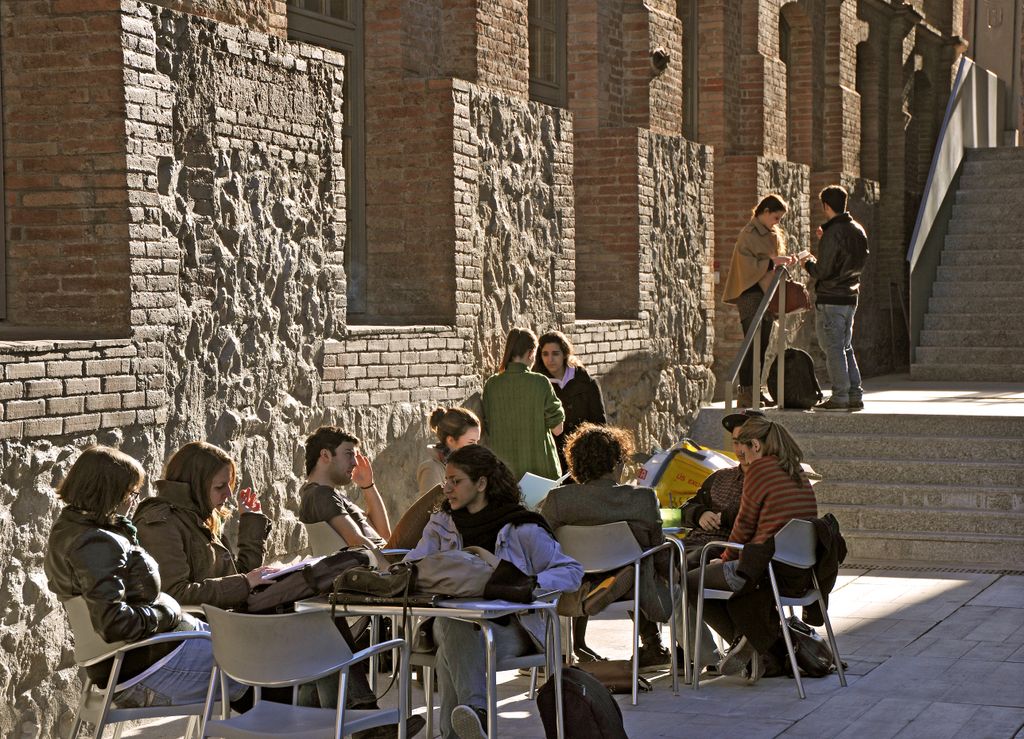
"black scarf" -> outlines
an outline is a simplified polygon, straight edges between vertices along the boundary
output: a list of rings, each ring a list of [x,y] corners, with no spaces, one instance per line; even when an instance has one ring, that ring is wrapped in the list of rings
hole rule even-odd
[[[451,515],[458,531],[462,537],[463,547],[478,546],[494,553],[497,534],[506,524],[519,525],[531,523],[539,525],[553,536],[553,532],[544,517],[537,513],[529,510],[517,502],[496,506],[490,504],[477,513],[470,513],[464,508],[452,511]]]

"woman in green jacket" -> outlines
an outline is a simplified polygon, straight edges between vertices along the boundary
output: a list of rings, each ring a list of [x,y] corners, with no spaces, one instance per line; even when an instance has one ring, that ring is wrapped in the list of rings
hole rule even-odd
[[[483,392],[484,423],[488,446],[506,463],[518,480],[528,471],[553,480],[560,476],[560,466],[554,437],[562,433],[565,416],[563,409],[547,377],[529,370],[533,365],[538,344],[536,335],[528,329],[513,328],[508,334],[500,372],[487,380]]]

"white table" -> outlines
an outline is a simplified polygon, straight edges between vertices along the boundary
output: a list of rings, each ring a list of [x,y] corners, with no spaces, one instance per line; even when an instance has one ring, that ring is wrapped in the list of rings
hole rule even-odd
[[[340,604],[335,607],[338,614],[357,616],[363,615],[401,617],[406,613],[418,621],[430,618],[453,618],[478,624],[484,636],[487,671],[486,682],[488,708],[488,737],[497,738],[497,690],[496,683],[497,661],[491,620],[528,611],[538,611],[544,615],[546,627],[545,653],[547,660],[547,676],[554,679],[557,735],[559,739],[564,739],[564,728],[561,673],[562,667],[561,637],[557,612],[557,600],[549,601],[544,600],[526,604],[476,598],[443,599],[435,606],[414,605],[405,609],[399,605],[361,604]],[[333,607],[326,595],[295,602],[296,611],[314,609],[329,610]],[[416,628],[410,628],[404,638],[411,640]]]

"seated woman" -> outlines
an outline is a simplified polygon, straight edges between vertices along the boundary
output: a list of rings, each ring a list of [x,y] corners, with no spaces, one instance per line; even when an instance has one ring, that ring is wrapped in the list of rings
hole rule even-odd
[[[707,542],[727,540],[739,510],[745,471],[751,461],[741,453],[740,443],[737,439],[740,427],[751,417],[764,418],[765,414],[761,410],[747,409],[724,416],[721,424],[731,434],[734,451],[739,461],[738,466],[717,470],[707,477],[696,494],[681,507],[681,524],[692,529],[686,534],[687,568],[699,567],[701,549]]]
[[[51,531],[43,564],[49,587],[64,602],[80,595],[86,602],[94,630],[107,642],[136,641],[161,633],[179,630],[209,630],[207,625],[182,612],[178,603],[161,590],[160,572],[154,559],[140,545],[128,516],[146,475],[137,461],[118,451],[102,445],[84,449],[57,491],[65,504]],[[212,649],[209,641],[193,640],[132,650],[125,658],[113,702],[122,707],[189,704],[204,701],[213,663]],[[112,665],[112,659],[86,668],[90,678],[100,687],[106,687]],[[231,700],[238,699],[247,689],[232,682]]]
[[[452,453],[448,460],[443,502],[431,517],[419,542],[405,559],[414,561],[435,552],[479,546],[510,562],[526,574],[536,576],[539,588],[550,591],[573,591],[579,588],[582,577],[582,566],[563,554],[544,517],[523,507],[517,482],[509,468],[490,450],[478,445],[469,445]],[[438,646],[436,663],[441,701],[441,726],[443,738],[481,738],[486,736],[486,668],[483,635],[472,623],[437,617],[434,622],[434,637]],[[499,659],[534,653],[544,645],[544,623],[539,613],[517,616],[494,627],[496,653]]]
[[[664,540],[657,496],[653,489],[618,483],[625,463],[633,451],[632,438],[621,428],[584,423],[566,441],[565,452],[572,476],[580,484],[563,486],[550,491],[538,509],[554,530],[565,525],[593,526],[621,521],[627,522],[640,547],[645,550],[661,544]],[[667,620],[672,612],[666,579],[657,577],[652,561],[648,560],[641,564],[640,664],[646,667],[670,662],[670,655],[662,644],[658,622]],[[581,662],[601,658],[585,644],[586,616],[574,618],[574,651]],[[632,575],[629,575],[627,591],[615,594],[623,595],[632,590]],[[596,581],[605,579],[601,574]]]
[[[418,466],[416,476],[419,495],[423,495],[435,487],[444,484],[447,458],[452,452],[469,444],[479,443],[481,430],[480,420],[471,410],[461,407],[446,409],[439,407],[432,411],[429,421],[430,428],[436,436],[437,442],[429,446],[427,453]]]
[[[236,556],[222,539],[223,524],[232,512],[226,505],[232,494],[236,479],[236,467],[230,456],[218,447],[204,442],[192,442],[179,449],[167,463],[162,480],[156,481],[157,496],[141,502],[134,517],[141,543],[159,563],[164,591],[185,605],[209,604],[222,608],[235,608],[245,603],[252,588],[260,584],[264,575],[272,570],[262,566],[271,522],[261,511],[260,503],[251,490],[242,491],[238,498],[241,512]]]
[[[801,466],[803,453],[786,429],[780,423],[763,418],[751,417],[733,434],[741,464],[746,464],[740,507],[728,541],[749,545],[764,544],[793,518],[813,518],[817,516],[816,500],[812,487]],[[738,608],[742,608],[741,599],[734,597],[731,601],[705,600],[704,620],[733,647],[717,667],[722,674],[745,674],[752,683],[763,675],[764,663],[762,657],[772,646],[776,638],[774,634],[740,633],[735,618]],[[740,569],[740,560],[734,551],[725,549],[720,559],[712,560],[705,572],[704,587],[741,592],[748,581]],[[688,572],[687,583],[691,603],[695,603],[699,584],[699,568]],[[754,601],[760,607],[762,598]]]

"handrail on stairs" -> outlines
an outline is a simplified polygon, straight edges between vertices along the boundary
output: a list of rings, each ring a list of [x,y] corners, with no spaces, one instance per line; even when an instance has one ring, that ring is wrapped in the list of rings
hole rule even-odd
[[[998,146],[1001,124],[999,113],[1002,88],[997,77],[964,55],[960,62],[938,137],[917,218],[906,256],[910,272],[910,340],[911,362],[919,339],[951,215],[956,186],[965,151],[970,148],[986,148]]]
[[[786,289],[777,289],[782,282],[790,276],[786,266],[778,265],[771,283],[760,303],[740,348],[727,373],[724,404],[727,412],[732,409],[733,391],[743,359],[748,351],[753,350],[753,369],[752,407],[756,409],[760,408],[761,364],[760,350],[761,336],[760,325],[773,297],[778,296],[778,327],[776,333],[777,357],[777,387],[775,397],[778,408],[784,408],[784,386],[786,335],[785,325],[786,311]]]

